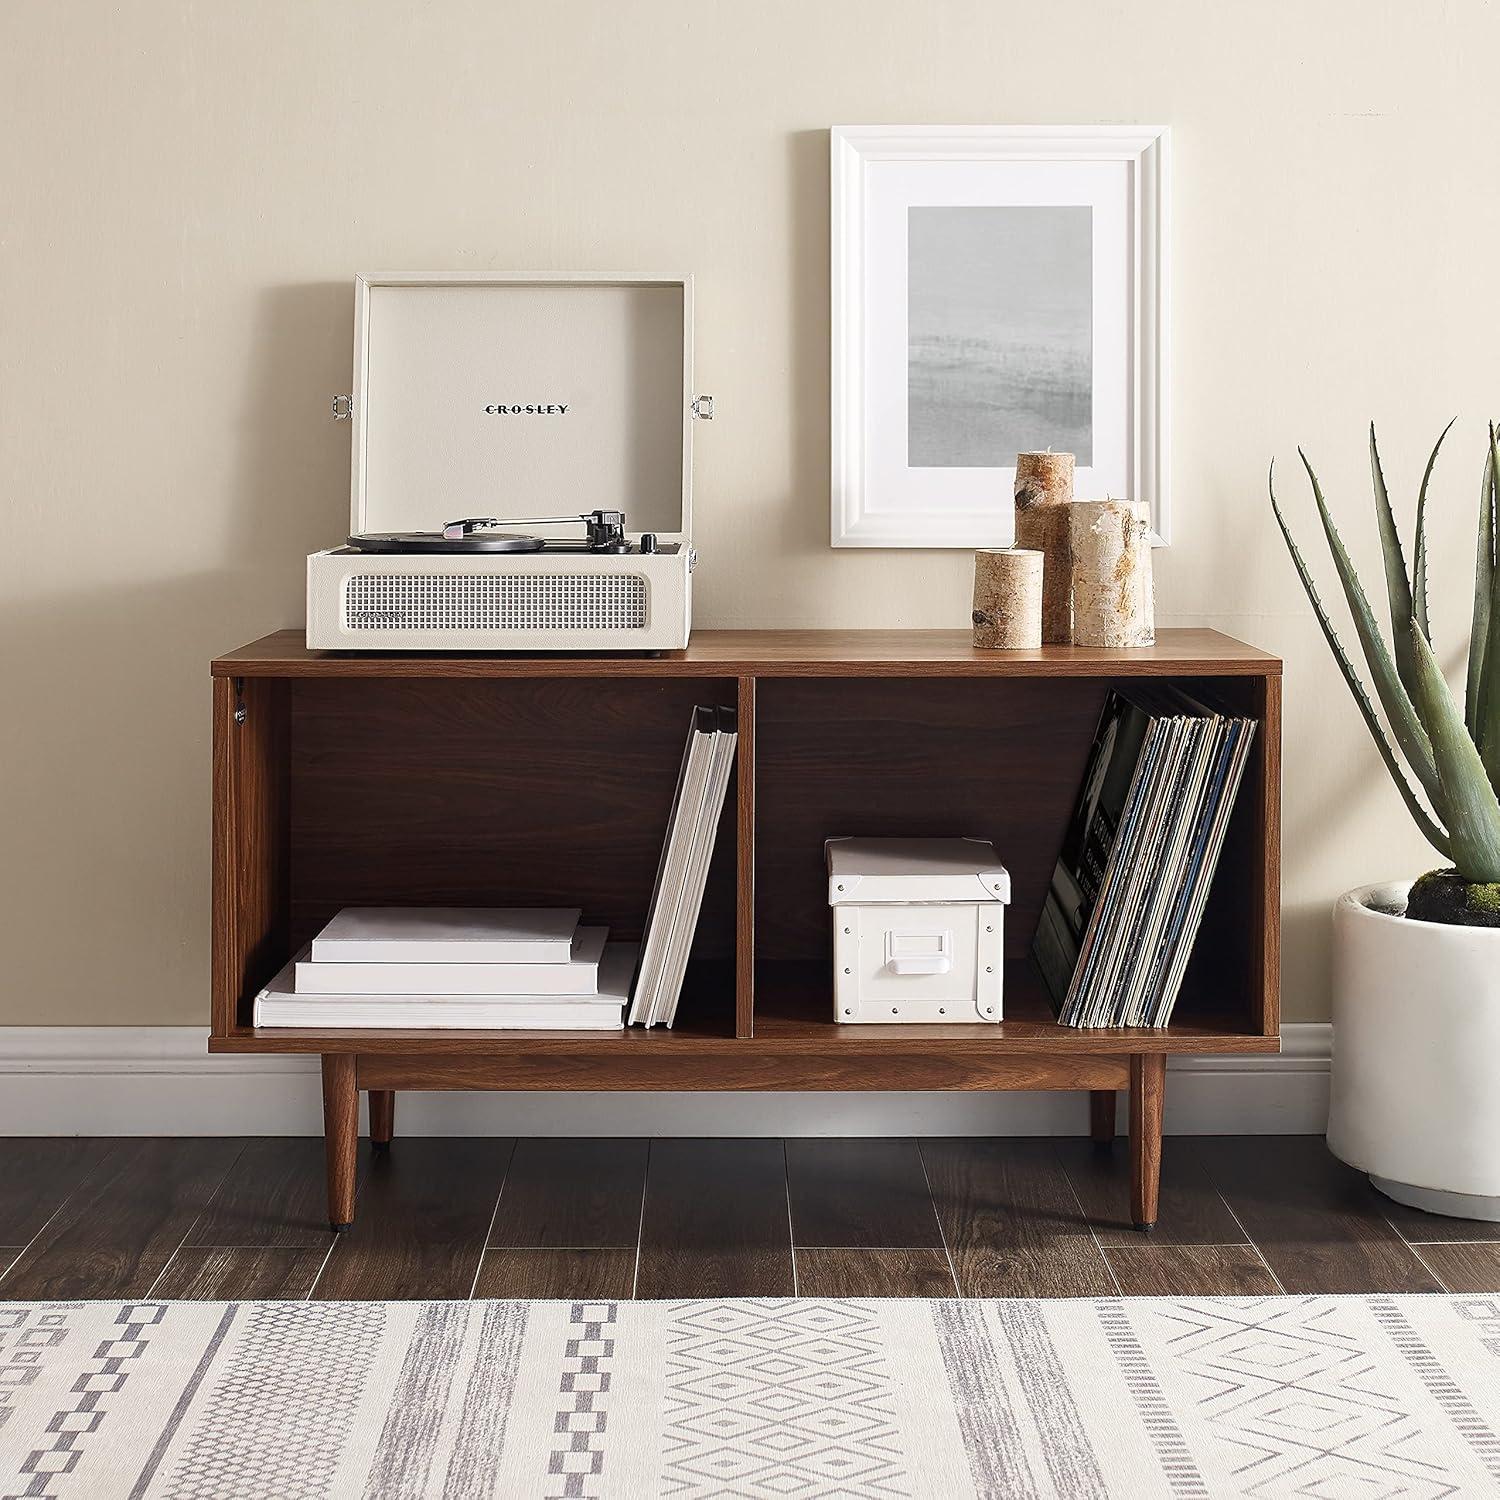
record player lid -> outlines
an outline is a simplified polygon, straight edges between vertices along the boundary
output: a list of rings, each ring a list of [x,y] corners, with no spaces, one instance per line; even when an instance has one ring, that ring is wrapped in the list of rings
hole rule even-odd
[[[354,382],[350,405],[353,444],[351,533],[437,531],[456,516],[521,516],[605,509],[624,510],[630,533],[655,532],[665,540],[688,536],[690,524],[691,448],[691,278],[592,277],[504,279],[443,274],[370,276],[357,278]]]

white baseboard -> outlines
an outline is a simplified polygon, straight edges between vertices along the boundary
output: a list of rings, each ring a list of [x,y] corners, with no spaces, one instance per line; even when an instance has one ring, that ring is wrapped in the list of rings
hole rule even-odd
[[[205,1029],[194,1027],[0,1027],[0,1135],[301,1135],[322,1131],[317,1059],[297,1056],[208,1056]],[[1078,1094],[1040,1093],[425,1093],[402,1096],[397,1133],[416,1135],[650,1136],[925,1135],[1076,1134],[1086,1129],[1086,1101]],[[1280,1055],[1174,1058],[1169,1066],[1165,1127],[1171,1134],[1322,1133],[1327,1119],[1331,1026],[1305,1023],[1284,1026]]]

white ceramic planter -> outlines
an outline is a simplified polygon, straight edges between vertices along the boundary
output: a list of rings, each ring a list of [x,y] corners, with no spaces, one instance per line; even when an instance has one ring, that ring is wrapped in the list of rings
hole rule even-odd
[[[1361,887],[1340,897],[1334,911],[1333,1062],[1328,1144],[1338,1157],[1369,1174],[1375,1185],[1394,1199],[1433,1212],[1500,1220],[1500,930],[1415,921],[1372,908],[1403,907],[1410,882]]]

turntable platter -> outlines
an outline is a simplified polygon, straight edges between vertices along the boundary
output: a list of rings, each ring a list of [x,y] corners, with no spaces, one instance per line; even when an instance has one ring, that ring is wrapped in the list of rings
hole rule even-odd
[[[527,553],[541,551],[545,545],[540,538],[524,534],[489,532],[472,533],[458,537],[449,537],[440,532],[408,532],[410,533],[355,534],[348,537],[348,547],[367,553],[412,554],[416,553],[459,554]]]

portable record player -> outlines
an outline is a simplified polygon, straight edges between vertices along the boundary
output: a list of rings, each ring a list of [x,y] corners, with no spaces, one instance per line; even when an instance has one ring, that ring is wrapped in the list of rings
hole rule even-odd
[[[691,421],[712,415],[712,397],[691,397],[692,298],[690,278],[577,277],[549,280],[442,274],[357,277],[354,377],[351,395],[334,398],[335,415],[352,421],[351,531],[345,544],[307,558],[307,641],[318,650],[635,651],[683,648],[690,634],[693,551],[690,539]]]

